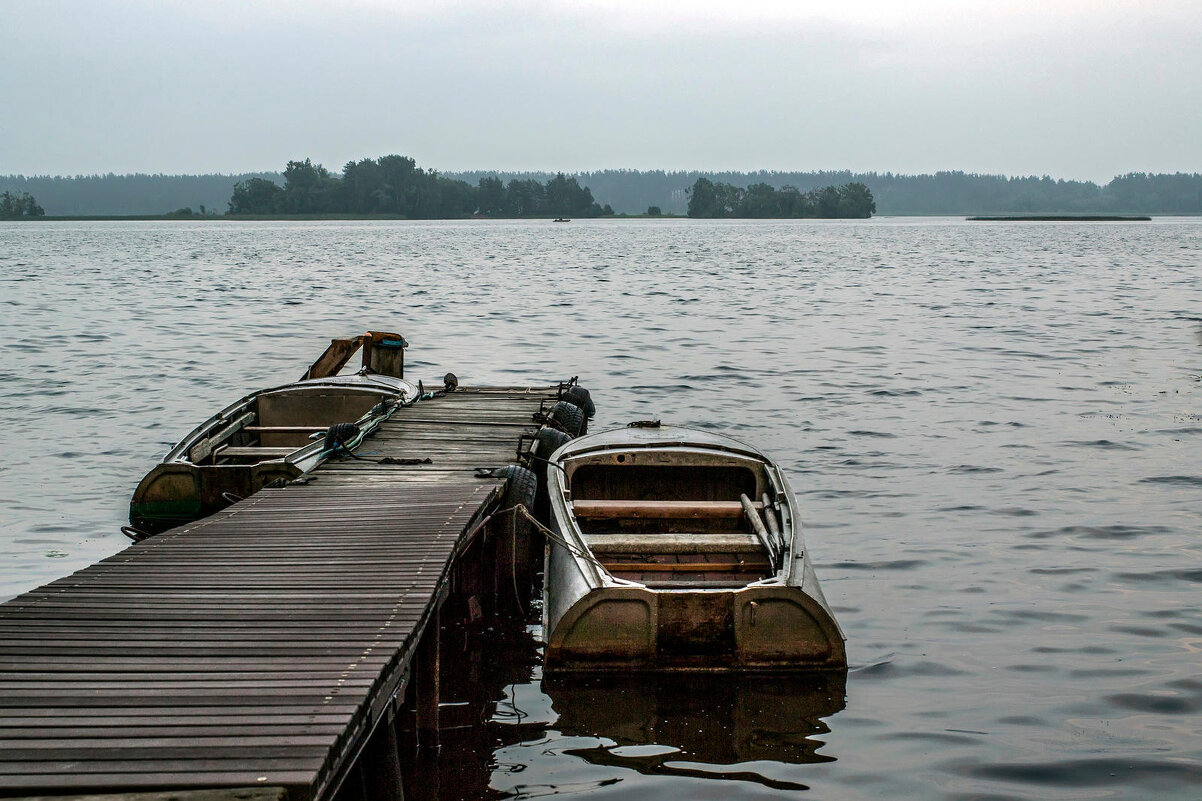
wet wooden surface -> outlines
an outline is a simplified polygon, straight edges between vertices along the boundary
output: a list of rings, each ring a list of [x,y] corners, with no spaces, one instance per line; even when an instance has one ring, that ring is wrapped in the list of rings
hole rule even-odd
[[[255,787],[253,788],[234,788],[215,790],[150,792],[138,792],[97,795],[93,794],[62,796],[21,796],[14,801],[287,801],[287,790],[279,787]]]
[[[474,476],[474,467],[499,467],[514,460],[519,435],[537,430],[531,414],[556,391],[500,389],[462,391],[400,410],[349,459],[324,465],[307,485],[265,490],[211,517],[161,534],[101,562],[0,605],[0,795],[283,786],[293,799],[323,798],[399,688],[434,600],[445,587],[450,564],[464,533],[496,499],[503,482]],[[430,463],[384,464],[384,457]]]

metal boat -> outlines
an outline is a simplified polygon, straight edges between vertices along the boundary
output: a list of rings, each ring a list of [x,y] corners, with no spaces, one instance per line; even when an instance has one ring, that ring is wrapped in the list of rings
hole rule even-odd
[[[275,482],[295,480],[335,454],[351,451],[396,409],[419,398],[420,389],[403,378],[403,349],[407,344],[400,335],[370,332],[365,335],[334,340],[328,350],[307,370],[301,381],[249,394],[194,428],[140,482],[130,503],[131,538],[139,539],[208,515]],[[355,374],[337,375],[358,348],[364,348],[364,366]],[[341,425],[333,439],[329,429]]]
[[[846,668],[844,637],[821,591],[802,537],[794,494],[781,470],[759,450],[722,434],[638,422],[626,428],[571,439],[551,455],[547,479],[551,524],[546,546],[544,624],[546,670],[688,670],[807,671]]]

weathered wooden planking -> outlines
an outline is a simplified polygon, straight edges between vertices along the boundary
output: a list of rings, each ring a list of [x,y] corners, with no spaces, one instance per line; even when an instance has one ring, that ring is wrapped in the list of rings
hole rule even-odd
[[[14,801],[286,801],[287,795],[286,787],[251,787],[214,790],[154,792],[143,793],[137,792],[104,795],[41,796],[25,796]]]
[[[407,662],[463,532],[501,486],[497,479],[478,479],[474,467],[499,467],[515,459],[519,435],[537,431],[536,411],[554,401],[555,390],[486,389],[459,392],[400,410],[358,449],[363,458],[329,462],[306,485],[264,491],[212,517],[160,534],[101,562],[0,605],[0,793],[110,791],[281,786],[292,799],[322,798],[369,731],[383,693],[394,692],[397,672]],[[381,464],[383,457],[432,459],[430,465]]]

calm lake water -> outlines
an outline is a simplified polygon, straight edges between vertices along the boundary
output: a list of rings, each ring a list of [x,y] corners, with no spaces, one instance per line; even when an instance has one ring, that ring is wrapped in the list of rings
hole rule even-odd
[[[411,375],[437,381],[451,369],[466,383],[542,383],[579,374],[598,402],[597,429],[648,417],[735,433],[772,453],[794,480],[819,577],[847,635],[851,666],[845,688],[773,680],[666,681],[650,685],[559,687],[541,682],[535,648],[515,643],[503,687],[493,675],[493,721],[447,749],[481,785],[442,775],[444,797],[484,792],[521,797],[658,798],[991,799],[1202,798],[1202,219],[1123,224],[1005,224],[880,219],[864,222],[597,221],[593,222],[0,223],[0,523],[0,597],[9,597],[121,550],[128,499],[139,478],[194,424],[248,391],[294,380],[332,337],[382,327],[409,338]]]

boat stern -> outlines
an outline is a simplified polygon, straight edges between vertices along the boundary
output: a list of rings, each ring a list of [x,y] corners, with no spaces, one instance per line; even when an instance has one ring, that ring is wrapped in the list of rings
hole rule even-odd
[[[130,502],[130,521],[133,528],[148,534],[156,534],[193,521],[221,510],[230,505],[234,498],[248,497],[272,482],[280,479],[289,480],[297,478],[303,472],[295,465],[281,459],[256,464],[244,465],[200,466],[181,462],[171,462],[158,465],[141,480]]]
[[[796,587],[773,584],[726,590],[652,590],[635,586],[612,586],[592,590],[570,607],[550,632],[546,648],[546,667],[548,671],[649,670],[720,670],[798,672],[847,667],[843,636],[825,607]]]

